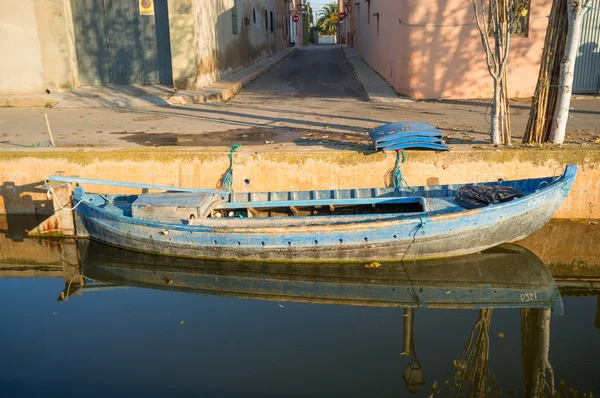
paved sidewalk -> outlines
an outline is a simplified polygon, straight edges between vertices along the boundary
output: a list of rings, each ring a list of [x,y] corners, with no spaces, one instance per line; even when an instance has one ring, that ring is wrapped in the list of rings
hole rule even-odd
[[[285,59],[293,52],[298,49],[294,47],[280,51],[276,54],[246,68],[239,72],[235,73],[197,91],[180,91],[168,98],[169,103],[175,105],[181,105],[193,103],[201,103],[227,101],[231,99],[245,87],[262,75],[280,63]]]
[[[178,91],[167,85],[122,85],[100,86],[86,86],[64,92],[44,94],[22,95],[0,95],[0,107],[15,108],[120,108],[133,108],[155,106],[182,105],[187,104],[226,101],[234,97],[240,90],[277,65],[290,55],[297,48],[288,48],[199,90]]]
[[[361,85],[370,102],[392,103],[397,102],[413,102],[415,101],[407,97],[399,96],[389,84],[363,60],[354,48],[343,45],[342,47],[348,61],[351,66],[358,81]]]

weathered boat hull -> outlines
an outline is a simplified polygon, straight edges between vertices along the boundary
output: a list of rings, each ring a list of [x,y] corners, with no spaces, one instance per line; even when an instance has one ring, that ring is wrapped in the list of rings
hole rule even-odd
[[[379,269],[367,269],[361,265],[334,266],[325,264],[292,264],[203,261],[195,259],[175,258],[132,252],[94,242],[79,241],[80,255],[84,275],[96,281],[147,288],[187,292],[197,294],[266,300],[393,307],[465,308],[557,307],[561,313],[562,303],[558,290],[547,268],[536,255],[519,246],[506,244],[474,255],[450,259],[425,261],[416,263],[384,263]]]
[[[281,219],[230,220],[228,226],[221,226],[214,220],[208,220],[202,225],[178,225],[140,220],[110,213],[95,205],[82,201],[75,211],[77,237],[87,237],[109,244],[139,251],[177,256],[200,258],[299,261],[349,261],[430,259],[463,255],[478,252],[502,243],[514,241],[530,235],[548,222],[564,201],[574,181],[577,167],[569,166],[562,177],[523,198],[478,209],[433,214],[425,213],[374,218],[330,217],[288,217]]]

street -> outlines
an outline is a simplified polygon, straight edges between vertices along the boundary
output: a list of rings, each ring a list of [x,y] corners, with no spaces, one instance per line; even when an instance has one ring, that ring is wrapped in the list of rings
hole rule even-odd
[[[303,147],[367,145],[367,131],[387,122],[409,120],[429,122],[442,130],[451,144],[481,144],[489,142],[488,125],[486,116],[489,101],[481,100],[460,101],[456,100],[385,104],[364,102],[361,90],[340,48],[336,46],[314,46],[299,49],[287,59],[252,83],[233,99],[225,103],[212,103],[181,106],[153,106],[134,108],[0,108],[0,148],[16,148],[33,146],[48,139],[43,114],[47,112],[57,146],[174,146],[226,146],[239,142],[245,145],[299,144]],[[592,97],[577,97],[572,102],[571,118],[567,133],[567,142],[580,142],[584,138],[592,143],[600,133],[600,128],[596,122],[598,114],[598,100]],[[511,112],[514,142],[519,142],[528,117],[529,99],[512,101]]]

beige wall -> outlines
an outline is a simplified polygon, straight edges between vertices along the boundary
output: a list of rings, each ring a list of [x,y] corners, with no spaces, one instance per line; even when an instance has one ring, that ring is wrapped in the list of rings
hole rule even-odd
[[[265,11],[267,0],[237,0],[238,33],[234,35],[232,27],[232,11],[234,0],[169,0],[171,44],[174,83],[177,88],[195,89],[205,86],[267,57],[267,35],[269,35],[271,53],[274,53],[277,45],[275,41],[276,34],[265,29]],[[269,0],[269,12],[275,12],[275,0]],[[256,7],[256,24],[253,20],[252,6]]]
[[[0,51],[2,58],[0,65],[0,94],[18,94],[43,93],[46,89],[53,90],[73,87],[76,79],[72,27],[70,12],[70,4],[68,0],[56,0],[52,1],[44,0],[0,0]]]
[[[62,148],[52,150],[0,151],[0,171],[3,181],[0,185],[0,214],[45,214],[52,211],[52,205],[39,185],[54,171],[61,170],[70,175],[111,180],[143,182],[153,184],[214,188],[229,165],[227,148],[213,148],[214,152],[203,149],[179,147],[154,149],[142,148],[122,150]],[[600,151],[591,148],[558,151],[550,149],[502,149],[483,151],[456,148],[449,152],[432,154],[425,151],[409,151],[408,162],[402,165],[403,175],[411,186],[475,182],[532,178],[553,175],[558,166],[575,163],[581,165],[572,190],[555,218],[600,218]],[[255,152],[257,148],[243,147],[234,158],[234,191],[247,192],[382,187],[385,175],[395,166],[396,154],[390,152],[368,153],[348,151],[301,151],[294,147],[272,152]],[[110,188],[87,186],[89,190],[96,189],[108,193],[126,192],[121,188]]]
[[[475,22],[472,4],[469,0],[443,0],[424,2],[417,0],[395,1],[373,1],[351,6],[352,16],[345,21],[346,26],[353,24],[354,44],[361,56],[401,94],[419,99],[428,98],[454,98],[458,99],[491,97],[493,89],[491,78],[488,74],[480,38]],[[536,84],[540,58],[551,4],[551,0],[532,0],[529,37],[513,37],[509,71],[509,93],[511,97],[528,97],[532,95]],[[379,13],[379,27],[377,21],[377,13]]]
[[[0,0],[0,48],[2,59],[0,66],[0,94],[16,94],[34,92],[42,92],[44,88],[44,81],[41,55],[33,1],[29,0],[16,1],[12,0]]]

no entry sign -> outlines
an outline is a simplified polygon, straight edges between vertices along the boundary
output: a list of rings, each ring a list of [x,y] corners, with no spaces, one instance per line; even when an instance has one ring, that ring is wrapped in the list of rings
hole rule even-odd
[[[292,18],[293,22],[299,22],[299,18],[300,19],[298,15],[294,15]]]

